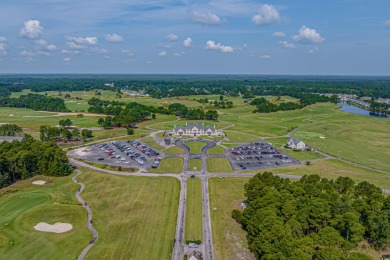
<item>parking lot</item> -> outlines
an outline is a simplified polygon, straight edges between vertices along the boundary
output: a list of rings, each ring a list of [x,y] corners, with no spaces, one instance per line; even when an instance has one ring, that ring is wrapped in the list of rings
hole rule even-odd
[[[114,141],[106,143],[101,144],[97,144],[89,147],[76,150],[72,152],[72,156],[82,159],[103,164],[126,167],[126,168],[131,167],[148,169],[149,168],[158,168],[161,160],[160,152],[136,140],[132,140],[128,141]]]
[[[226,154],[232,167],[234,171],[241,171],[261,169],[279,167],[283,167],[295,165],[299,165],[301,163],[293,158],[292,158],[283,153],[268,143],[264,142],[255,142],[244,144],[228,149]]]

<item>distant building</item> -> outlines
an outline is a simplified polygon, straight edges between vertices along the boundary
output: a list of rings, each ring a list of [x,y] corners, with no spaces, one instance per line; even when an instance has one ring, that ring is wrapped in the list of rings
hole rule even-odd
[[[306,146],[304,142],[297,139],[293,137],[290,137],[288,141],[288,146],[293,149],[298,149],[302,150],[306,149]]]
[[[8,136],[0,136],[0,143],[4,141],[9,142],[11,142],[15,140],[19,141],[23,141],[24,139],[24,137],[20,137]]]
[[[194,137],[202,135],[213,136],[221,135],[223,133],[216,130],[215,125],[213,126],[205,126],[204,123],[200,124],[197,123],[193,123],[187,124],[187,122],[185,126],[174,126],[172,133],[173,136],[194,136]]]
[[[194,250],[192,251],[191,252],[187,254],[187,260],[200,260],[201,258],[201,253],[197,251]]]

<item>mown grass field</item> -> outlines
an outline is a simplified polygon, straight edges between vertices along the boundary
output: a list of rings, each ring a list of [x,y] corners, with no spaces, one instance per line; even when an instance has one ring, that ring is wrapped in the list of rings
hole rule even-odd
[[[192,141],[187,141],[189,142],[185,142],[185,145],[189,147],[190,148],[190,152],[193,154],[200,154],[201,150],[205,145],[206,147],[206,142]]]
[[[157,178],[122,176],[104,174],[84,169],[79,179],[86,184],[86,189],[82,195],[89,204],[93,213],[93,223],[99,234],[99,240],[87,255],[85,259],[170,259],[173,245],[180,189],[179,182],[173,178]]]
[[[210,154],[225,154],[225,150],[222,146],[218,145],[214,147],[207,150],[207,153]]]
[[[194,171],[200,171],[202,167],[202,161],[199,159],[191,159],[189,163],[189,170]]]
[[[181,173],[183,169],[183,158],[174,157],[172,158],[166,158],[162,159],[160,164],[158,168],[155,169],[150,167],[149,172],[156,173]]]
[[[227,158],[220,158],[210,157],[212,158],[208,158],[206,162],[207,164],[207,168],[208,172],[213,173],[233,173],[233,169],[232,169],[230,164]]]
[[[71,176],[63,177],[55,177],[37,176],[28,180],[20,181],[13,185],[2,189],[2,193],[4,191],[14,189],[18,192],[0,195],[0,259],[75,259],[88,244],[92,237],[86,226],[87,217],[85,209],[79,204],[74,195],[80,185],[72,183]],[[58,234],[36,231],[33,227],[40,222],[45,222],[52,224],[58,222],[69,223],[73,225],[73,229],[67,232]],[[43,180],[49,183],[41,186],[31,184],[36,180]]]
[[[282,173],[280,174],[298,175],[302,176],[307,175],[317,174],[322,177],[332,179],[336,179],[341,176],[345,177],[349,177],[356,182],[361,182],[366,181],[371,183],[381,188],[386,189],[390,189],[390,174],[381,173],[376,171],[367,169],[348,163],[333,159],[328,160],[312,162],[309,166],[305,165],[294,166],[288,167],[267,169],[263,170],[249,171],[246,173],[261,173],[267,171],[271,172],[275,174]]]
[[[193,241],[198,240],[203,241],[202,208],[202,194],[201,179],[194,177],[196,178],[189,178],[187,181],[186,219],[185,226],[185,239]]]
[[[185,154],[184,150],[183,149],[176,146],[172,146],[162,151],[165,152],[163,153],[170,155]]]
[[[209,183],[210,205],[213,240],[214,254],[215,259],[220,260],[230,259],[235,260],[239,260],[243,259],[250,260],[255,259],[254,255],[247,248],[246,232],[235,221],[231,216],[232,209],[241,209],[241,204],[244,199],[245,201],[244,186],[250,178],[242,178],[210,178]]]
[[[243,143],[248,142],[259,141],[260,139],[261,138],[251,135],[240,132],[235,132],[227,130],[225,131],[224,131],[226,138],[228,138],[230,141]]]
[[[165,150],[163,149],[165,148],[156,143],[152,137],[148,136],[149,137],[146,137],[139,140],[143,142],[147,145],[151,147],[161,151],[161,150]]]

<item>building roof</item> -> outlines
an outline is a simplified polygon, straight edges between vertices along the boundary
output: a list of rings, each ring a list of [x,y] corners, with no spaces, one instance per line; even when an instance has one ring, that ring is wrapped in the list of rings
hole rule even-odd
[[[20,137],[8,136],[0,136],[0,142],[7,141],[7,142],[11,142],[15,140],[19,141],[23,141],[24,139],[24,137]]]
[[[193,250],[187,254],[187,259],[190,260],[200,260],[201,258],[201,253],[195,250]]]
[[[296,145],[302,141],[298,139],[297,139],[294,137],[290,137],[288,142],[290,143],[291,142],[295,145]]]
[[[205,128],[204,124],[196,123],[189,123],[191,124],[187,124],[184,126],[174,126],[174,131],[176,132],[180,130],[181,128],[184,131],[193,129],[195,127],[199,129],[201,129],[205,131],[208,131],[209,129],[213,132],[215,132],[216,131],[215,126],[206,126]]]

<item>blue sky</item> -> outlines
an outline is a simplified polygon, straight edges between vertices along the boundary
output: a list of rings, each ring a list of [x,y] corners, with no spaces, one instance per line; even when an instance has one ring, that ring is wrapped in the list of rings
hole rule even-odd
[[[213,0],[191,1],[153,0],[149,1],[131,0],[1,0],[0,5],[0,73],[104,73],[245,74],[366,75],[390,75],[390,1],[386,0],[310,0],[289,1]]]

